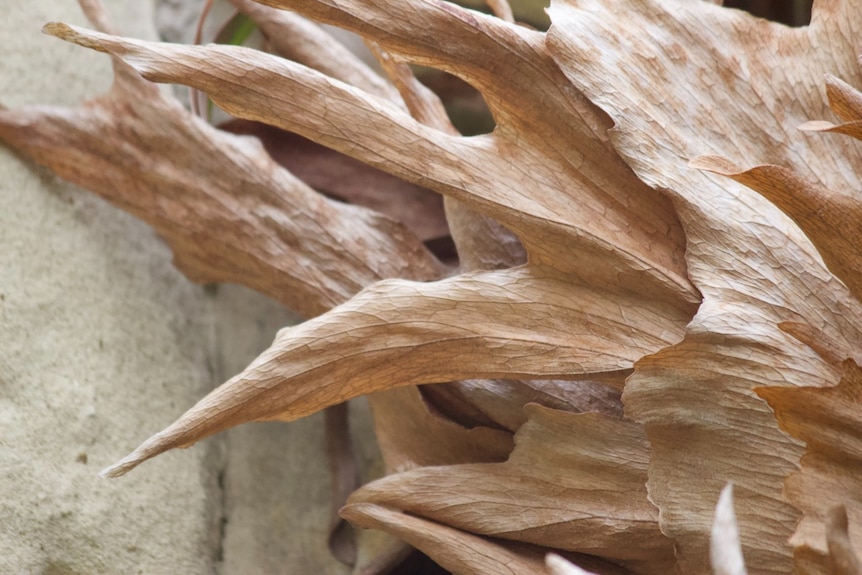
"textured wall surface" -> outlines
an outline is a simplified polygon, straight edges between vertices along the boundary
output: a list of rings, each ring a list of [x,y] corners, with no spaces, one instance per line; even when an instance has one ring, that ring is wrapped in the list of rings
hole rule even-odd
[[[192,285],[171,267],[169,251],[146,225],[20,159],[0,144],[0,551],[0,572],[60,574],[126,573],[211,573],[219,554],[222,500],[218,483],[220,440],[206,442],[185,452],[170,454],[126,478],[109,482],[98,477],[98,471],[167,423],[211,387],[212,322],[200,287]],[[0,22],[0,103],[8,107],[47,103],[70,106],[107,89],[111,80],[110,59],[41,35],[40,28],[49,19],[86,24],[75,2],[37,1],[15,3]],[[154,37],[152,3],[139,0],[106,2],[123,31],[141,37]]]
[[[213,293],[189,282],[172,267],[170,251],[149,227],[92,195],[58,179],[0,145],[0,573],[34,573],[47,575],[122,574],[347,574],[352,571],[332,558],[326,543],[330,509],[330,486],[321,414],[292,424],[247,425],[185,450],[165,454],[118,480],[102,480],[97,473],[172,421],[214,386],[239,371],[271,342],[277,330],[297,319],[277,304],[244,288],[223,285]],[[38,1],[17,3],[0,22],[0,103],[7,107],[47,104],[73,106],[108,89],[112,78],[109,58],[40,34],[41,25],[52,20],[87,25],[75,2]],[[156,38],[151,0],[106,0],[112,15],[124,34],[142,38]],[[359,401],[352,414],[364,477],[381,471],[366,403]]]

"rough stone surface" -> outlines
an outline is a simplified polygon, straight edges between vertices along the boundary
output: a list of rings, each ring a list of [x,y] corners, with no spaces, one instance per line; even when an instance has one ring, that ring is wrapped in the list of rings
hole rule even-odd
[[[217,478],[219,465],[218,440],[160,458],[124,479],[106,482],[97,472],[169,422],[213,385],[209,364],[212,328],[201,288],[192,285],[171,267],[169,251],[149,228],[103,202],[57,179],[0,146],[0,573],[81,574],[106,573],[212,573],[220,547],[221,499]],[[40,34],[40,27],[51,19],[86,24],[75,2],[37,0],[15,3],[0,20],[0,102],[9,107],[39,103],[71,105],[107,89],[111,80],[109,59]],[[106,2],[123,30],[139,37],[154,37],[151,2],[143,0],[115,0]]]
[[[215,385],[237,372],[271,342],[277,330],[297,319],[277,304],[242,287],[220,286],[214,296],[191,284],[172,267],[170,251],[145,224],[17,157],[0,143],[0,573],[77,574],[203,574],[238,575],[311,573],[345,575],[352,571],[331,558],[326,542],[330,508],[330,487],[321,415],[290,424],[256,424],[239,428],[186,450],[164,454],[118,480],[100,480],[98,472],[172,421]],[[0,23],[0,103],[8,107],[36,104],[74,105],[107,89],[112,81],[108,58],[39,34],[41,26],[52,19],[87,25],[74,2],[36,1],[16,3]],[[154,38],[152,0],[109,0],[105,2],[125,35]],[[365,479],[382,472],[366,404],[358,400],[351,417]],[[361,557],[387,541],[370,542],[363,533]]]

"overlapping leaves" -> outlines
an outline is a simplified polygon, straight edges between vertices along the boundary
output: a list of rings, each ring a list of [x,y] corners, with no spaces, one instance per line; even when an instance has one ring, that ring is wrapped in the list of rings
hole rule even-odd
[[[239,224],[227,214],[214,217],[215,237],[196,232],[193,205],[214,203],[211,197],[189,195],[189,206],[152,193],[153,184],[182,182],[187,154],[157,183],[142,160],[119,162],[146,184],[134,199],[115,198],[152,222],[170,241],[206,261],[210,278],[244,281],[267,293],[307,293],[292,298],[315,316],[375,279],[390,277],[322,315],[285,331],[254,363],[108,472],[119,475],[147,458],[249,420],[293,419],[361,394],[415,384],[484,377],[616,382],[630,372],[623,397],[627,416],[569,413],[530,405],[508,461],[505,429],[472,432],[476,443],[450,457],[418,445],[416,431],[444,425],[423,415],[412,429],[379,401],[378,426],[389,439],[390,470],[410,469],[361,490],[344,514],[358,523],[395,532],[458,573],[536,572],[542,547],[594,555],[637,572],[705,572],[714,501],[727,480],[736,485],[742,546],[752,572],[790,572],[794,556],[787,542],[801,513],[810,519],[823,511],[802,479],[797,495],[784,495],[785,481],[797,469],[804,447],[780,429],[772,410],[753,391],[761,386],[787,432],[811,444],[812,437],[789,430],[780,400],[785,388],[828,387],[839,381],[837,358],[858,357],[862,333],[858,272],[858,175],[851,167],[861,149],[847,140],[824,145],[796,134],[797,125],[828,114],[818,83],[827,71],[856,84],[862,9],[850,0],[819,2],[811,27],[795,31],[706,3],[620,0],[554,0],[547,35],[441,2],[382,3],[369,0],[266,0],[270,4],[361,33],[392,56],[452,72],[480,89],[499,123],[493,134],[464,139],[428,121],[385,88],[249,50],[232,47],[189,47],[152,44],[52,23],[45,29],[57,36],[116,56],[147,79],[193,85],[236,116],[282,127],[460,202],[447,205],[453,222],[471,210],[499,221],[521,239],[528,263],[509,269],[467,272],[427,284],[441,269],[409,234],[364,211],[356,222],[292,181],[262,156],[237,155],[227,171],[260,192],[228,200],[251,213]],[[5,138],[66,176],[97,188],[66,159],[59,135],[38,143],[67,116],[41,111],[25,124],[4,113]],[[843,127],[813,127],[852,134],[860,107],[852,92],[835,83],[829,94]],[[237,272],[246,262],[200,257],[203,249],[258,254],[253,282]],[[315,237],[274,213],[289,194],[297,219],[319,227]],[[494,385],[460,385],[458,393],[475,410]],[[826,547],[804,533],[797,538],[820,555],[795,558],[823,570]],[[471,249],[469,225],[452,229],[465,261],[482,261]],[[307,270],[270,264],[278,249],[308,260]],[[771,168],[745,172],[718,155],[744,162],[790,165],[794,173]],[[691,168],[692,164],[728,174],[764,194]],[[142,81],[118,61],[118,84]],[[116,156],[138,158],[155,147],[148,143]],[[210,148],[215,158],[239,144],[226,140]],[[485,423],[519,421],[504,409]],[[396,441],[395,427],[411,431],[410,441]],[[95,102],[95,118],[117,104]],[[469,435],[449,426],[447,442]],[[607,573],[616,568],[598,562],[589,568]],[[73,145],[86,151],[94,144],[83,138]],[[829,346],[813,344],[810,334],[820,334]],[[116,157],[103,149],[92,156]]]

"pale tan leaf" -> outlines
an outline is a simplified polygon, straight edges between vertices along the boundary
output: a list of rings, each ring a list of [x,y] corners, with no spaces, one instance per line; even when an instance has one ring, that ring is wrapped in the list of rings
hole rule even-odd
[[[399,92],[346,47],[317,25],[291,11],[275,9],[251,0],[231,0],[231,3],[255,22],[266,36],[275,51],[284,57],[296,61],[363,90],[400,104]]]
[[[830,106],[833,112],[844,122],[852,122],[862,120],[862,93],[844,81],[828,73],[825,78],[826,90]]]
[[[743,184],[763,195],[795,221],[817,248],[830,270],[848,286],[856,299],[862,301],[862,253],[858,248],[862,243],[862,197],[854,190],[850,193],[834,192],[800,177],[791,169],[774,165],[762,165],[744,170],[728,159],[718,156],[701,156],[690,162],[690,166],[720,174]]]
[[[674,300],[689,314],[699,297],[687,280],[680,254],[681,236],[670,205],[640,185],[594,134],[583,153],[591,153],[591,158],[561,156],[546,133],[542,149],[547,155],[532,147],[527,133],[497,130],[494,134],[469,138],[449,136],[422,125],[389,103],[291,62],[243,48],[219,46],[197,47],[162,45],[112,37],[59,24],[49,24],[46,31],[86,46],[121,55],[149,80],[183,82],[208,92],[219,105],[238,116],[267,122],[298,133],[401,177],[455,198],[495,218],[519,235],[534,261],[564,269],[610,289],[626,288],[666,300]],[[263,83],[257,88],[246,81],[246,70],[255,67]],[[544,122],[554,125],[553,132],[560,133],[558,111]],[[606,164],[597,172],[598,162],[615,162],[619,169],[609,170]],[[617,186],[607,179],[611,173],[620,174]],[[529,136],[543,132],[531,123]],[[509,26],[492,17],[493,27]],[[528,34],[511,26],[506,33]],[[520,166],[530,165],[529,174]]]
[[[467,414],[464,423],[498,426],[515,432],[528,419],[522,408],[528,403],[537,403],[546,407],[579,413],[592,411],[621,416],[622,408],[620,397],[625,379],[631,373],[630,369],[618,372],[592,373],[577,379],[557,380],[468,380],[449,383],[443,386],[422,386],[422,393],[432,403],[448,414],[459,413],[459,406],[466,402],[475,409]]]
[[[429,410],[417,388],[410,386],[373,394],[368,398],[374,413],[375,431],[388,472],[397,472],[423,466],[456,464],[460,463],[504,461],[513,448],[512,434],[505,431],[483,427],[465,428]]]
[[[812,132],[818,132],[835,133],[847,135],[857,139],[862,140],[862,121],[847,122],[837,125],[827,121],[809,121],[800,125],[800,130]]]
[[[648,501],[645,486],[649,447],[641,427],[634,423],[594,413],[574,414],[529,404],[526,408],[530,420],[517,432],[515,449],[507,462],[422,468],[384,478],[363,487],[351,497],[351,502],[368,502],[394,508],[469,532],[603,557],[626,566],[639,573],[667,573],[674,563],[672,543],[659,532],[657,509]]]
[[[710,558],[712,566],[712,570],[715,575],[747,575],[740,545],[739,533],[734,509],[732,484],[729,484],[722,490],[717,503],[711,533]]]
[[[847,512],[844,506],[836,506],[828,512],[826,522],[826,534],[833,575],[862,575],[862,563],[850,539],[848,531],[848,519]]]
[[[385,530],[403,539],[433,558],[439,564],[456,575],[537,575],[545,572],[543,557],[546,551],[542,548],[524,544],[514,544],[510,542],[499,542],[492,539],[465,533],[444,525],[403,513],[397,510],[369,503],[351,503],[342,510],[343,516],[353,523],[363,527]],[[624,571],[612,565],[594,559],[586,558],[586,563],[604,568],[598,571],[606,575],[623,575]]]
[[[0,138],[66,179],[87,187],[154,226],[173,248],[176,265],[189,277],[198,282],[227,281],[251,286],[307,316],[317,315],[346,299],[367,284],[384,277],[399,276],[433,279],[443,270],[422,244],[399,224],[367,210],[326,200],[272,161],[256,140],[225,134],[195,118],[119,62],[112,91],[78,109],[36,107],[0,111]]]
[[[843,534],[836,533],[838,552],[843,557],[834,559],[845,565],[851,565],[850,554],[862,555],[862,503],[857,499],[862,490],[862,416],[858,407],[862,402],[862,372],[854,361],[849,360],[844,363],[844,374],[839,385],[796,389],[772,387],[759,388],[755,391],[769,403],[783,429],[795,437],[805,441],[807,449],[801,463],[801,470],[788,477],[785,487],[788,497],[804,514],[791,541],[795,548],[798,564],[804,565],[808,573],[830,573],[832,549],[829,533],[841,525],[830,528],[829,512],[836,506],[845,505],[850,517],[850,538],[846,542],[846,525]]]
[[[427,284],[392,279],[373,285],[333,311],[280,332],[274,344],[244,371],[211,393],[170,427],[150,439],[134,453],[106,472],[110,475],[121,475],[145,460],[167,450],[191,444],[207,436],[248,421],[273,419],[292,420],[356,396],[399,386],[481,377],[576,378],[580,374],[628,369],[639,357],[677,341],[686,321],[674,306],[631,294],[614,294],[567,282],[533,265],[524,268],[466,274]]]
[[[835,139],[828,150],[797,134],[797,125],[828,112],[818,85],[827,71],[855,80],[860,77],[855,62],[862,15],[859,2],[820,2],[810,28],[793,29],[701,2],[554,0],[547,46],[570,80],[615,120],[614,144],[641,179],[673,197],[686,232],[688,271],[704,298],[683,342],[639,361],[622,397],[628,415],[645,424],[653,449],[649,484],[650,498],[660,507],[662,530],[676,540],[682,571],[705,572],[714,497],[728,480],[736,484],[739,526],[748,569],[767,574],[793,571],[791,549],[786,543],[798,514],[782,493],[783,479],[794,470],[803,449],[784,434],[751,389],[766,382],[790,386],[823,384],[837,377],[834,368],[777,328],[785,320],[809,324],[859,349],[862,310],[842,284],[826,268],[811,242],[776,206],[738,184],[694,171],[686,165],[692,157],[718,153],[751,162],[789,164],[802,176],[833,190],[854,190],[857,176],[846,158],[857,156],[862,149],[850,139]]]

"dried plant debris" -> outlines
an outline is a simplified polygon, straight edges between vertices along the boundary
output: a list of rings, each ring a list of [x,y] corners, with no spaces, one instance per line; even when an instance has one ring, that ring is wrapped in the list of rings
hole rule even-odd
[[[242,282],[300,311],[309,321],[283,330],[257,360],[106,472],[118,476],[151,457],[247,421],[296,419],[360,395],[370,395],[388,476],[355,491],[341,515],[355,524],[386,531],[417,547],[453,573],[746,573],[858,573],[862,516],[858,503],[859,369],[862,345],[859,161],[860,135],[862,4],[852,0],[824,0],[816,4],[810,26],[792,29],[708,2],[673,0],[552,0],[547,33],[517,25],[503,3],[492,3],[498,18],[440,1],[237,0],[236,5],[281,43],[278,56],[236,46],[178,46],[118,37],[95,17],[97,31],[52,22],[45,32],[113,56],[117,78],[113,92],[76,110],[41,108],[0,111],[0,137],[24,154],[150,222],[173,247],[178,266],[193,280]],[[438,99],[417,83],[406,62],[453,74],[480,92],[495,120],[493,132],[465,138],[452,127]],[[255,139],[227,134],[192,118],[147,82],[178,82],[206,92],[213,101],[262,135],[291,132],[294,144],[271,149],[291,171],[275,163]],[[374,75],[305,17],[363,35],[391,82]],[[447,267],[422,242],[451,233],[460,267]],[[314,189],[380,210],[330,200]]]

